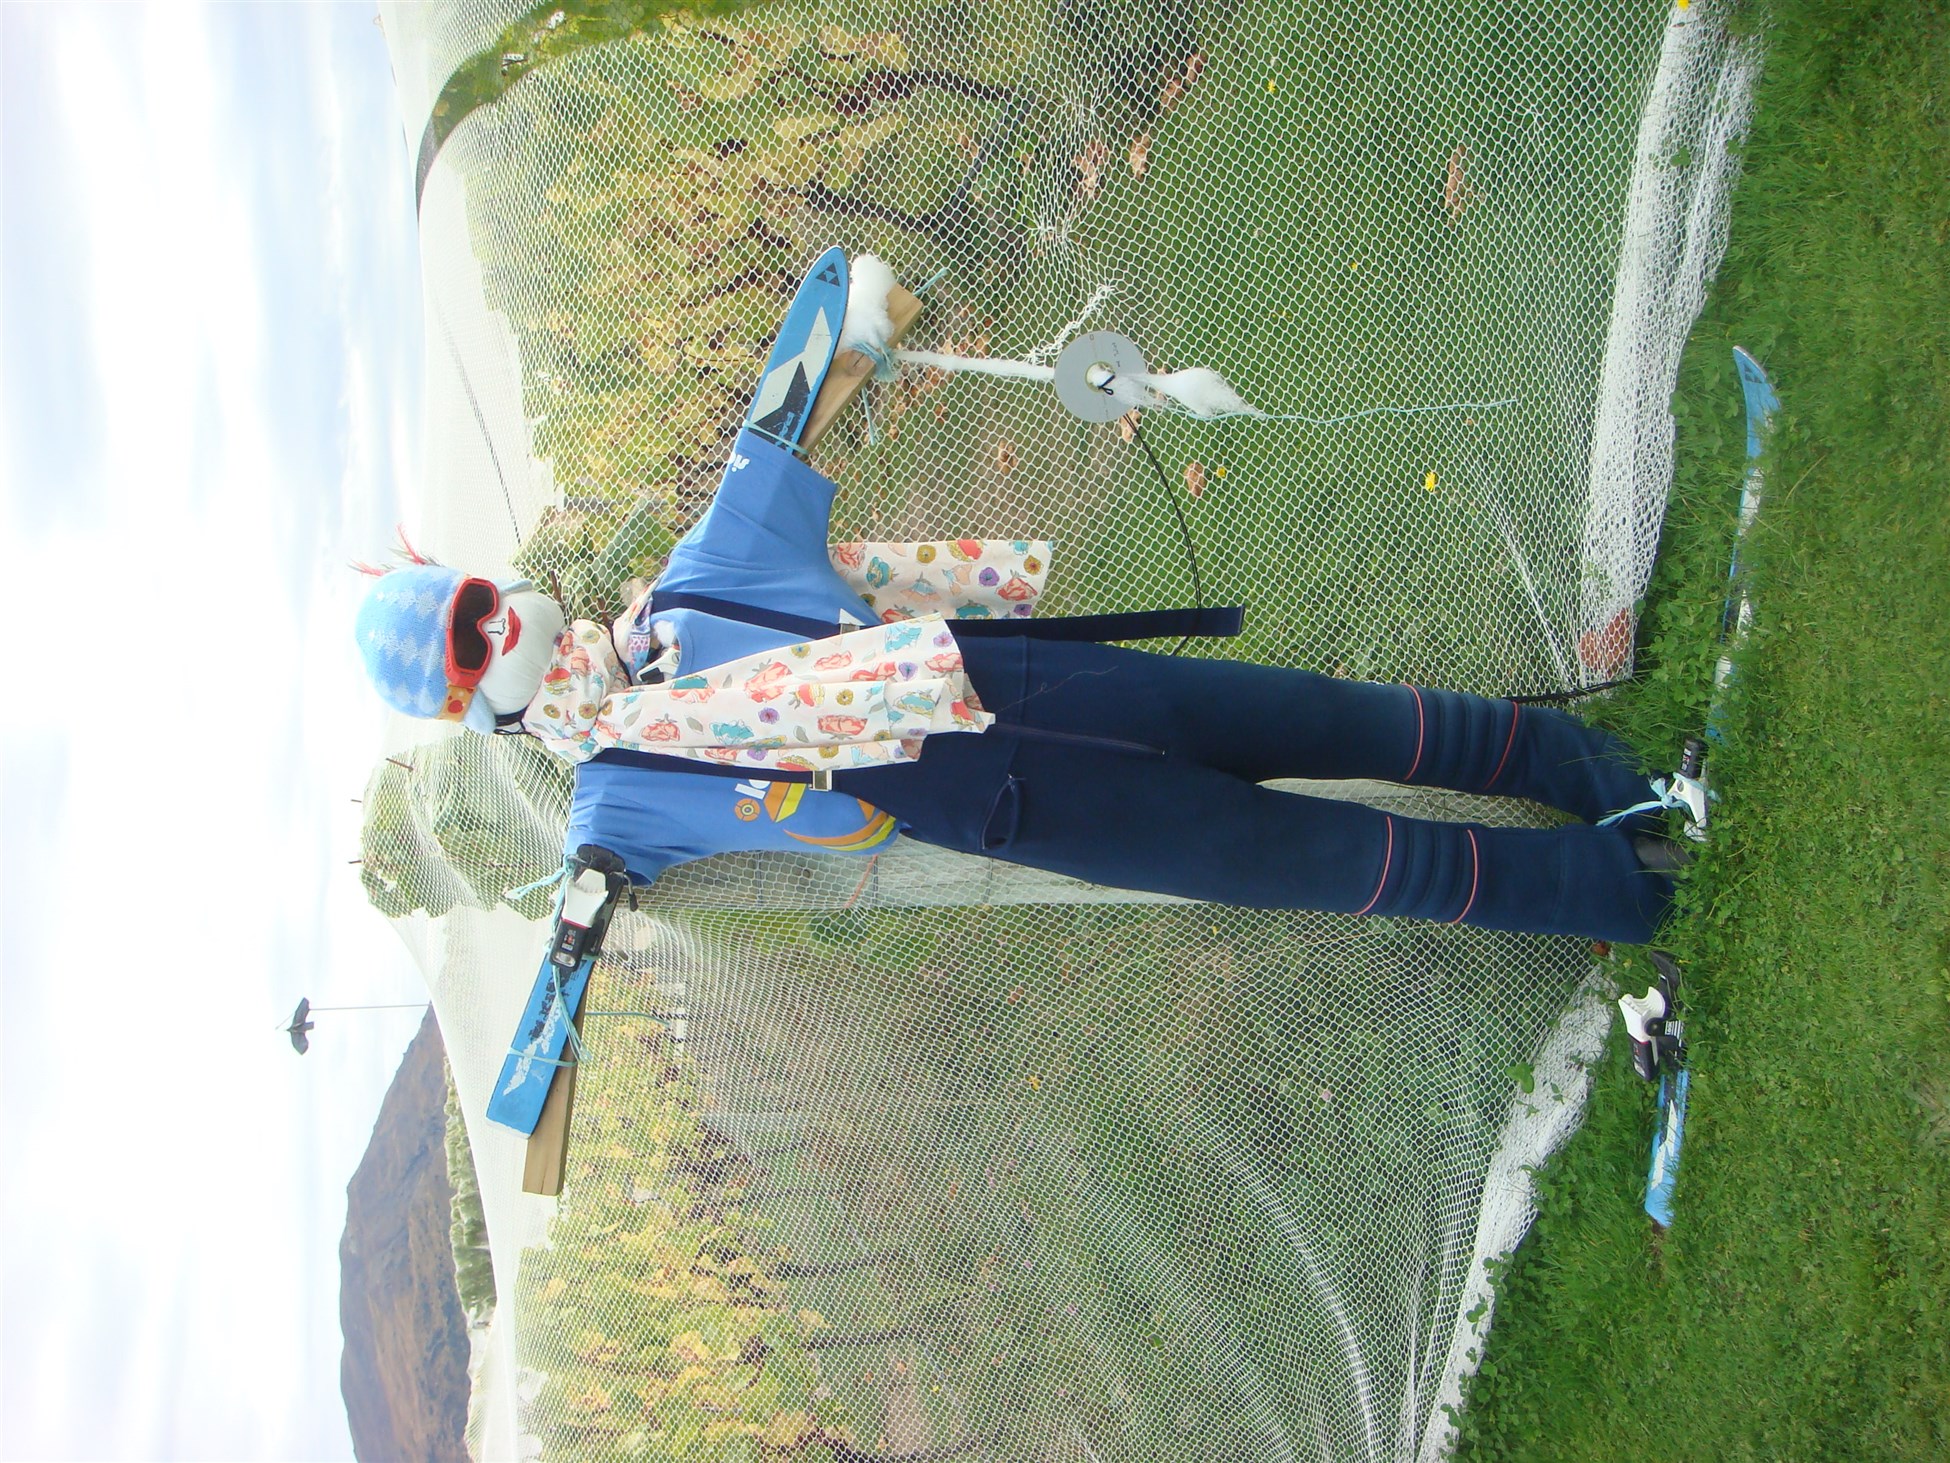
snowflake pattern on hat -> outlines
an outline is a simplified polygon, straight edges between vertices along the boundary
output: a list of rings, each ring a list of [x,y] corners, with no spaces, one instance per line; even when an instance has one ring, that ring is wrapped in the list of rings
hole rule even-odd
[[[456,593],[467,576],[455,569],[436,565],[414,565],[393,570],[373,581],[354,621],[359,648],[368,674],[383,700],[395,710],[421,719],[467,720],[472,691],[449,686],[446,671],[446,649]]]

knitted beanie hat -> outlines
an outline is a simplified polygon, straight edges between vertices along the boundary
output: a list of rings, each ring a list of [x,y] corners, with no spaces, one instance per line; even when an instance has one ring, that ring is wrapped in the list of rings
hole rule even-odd
[[[376,578],[356,614],[355,629],[366,670],[383,700],[394,709],[409,716],[460,722],[483,734],[494,730],[494,712],[468,687],[451,685],[447,673],[447,649],[456,596],[468,576],[456,569],[434,564],[416,564],[395,569]]]

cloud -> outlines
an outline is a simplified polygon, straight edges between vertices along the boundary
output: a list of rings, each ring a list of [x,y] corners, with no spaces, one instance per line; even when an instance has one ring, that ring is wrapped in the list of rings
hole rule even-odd
[[[25,1181],[5,1188],[6,1308],[0,1319],[0,1451],[10,1456],[317,1458],[350,1454],[337,1388],[336,1255],[344,1188],[415,1014],[339,1018],[301,1063],[272,1029],[301,992],[333,1005],[414,998],[422,988],[398,941],[359,896],[356,798],[378,747],[383,714],[362,684],[349,630],[358,579],[342,568],[394,520],[401,475],[418,468],[418,303],[405,166],[380,34],[355,7],[6,11],[7,87],[31,74],[37,113],[7,116],[6,375],[59,383],[7,418],[12,593],[41,611],[29,642],[10,648],[9,684],[29,688],[6,720],[5,1043],[10,1162]],[[58,253],[20,220],[58,220]]]

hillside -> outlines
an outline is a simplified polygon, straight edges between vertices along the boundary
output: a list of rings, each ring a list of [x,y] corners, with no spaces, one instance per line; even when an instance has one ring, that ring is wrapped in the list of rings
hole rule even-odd
[[[345,1341],[340,1377],[356,1456],[363,1463],[466,1463],[463,1436],[468,1396],[466,1323],[457,1294],[450,1234],[450,1196],[444,1144],[445,1063],[438,1029],[430,1009],[385,1097],[365,1156],[348,1185],[347,1224],[341,1244],[341,1322]]]

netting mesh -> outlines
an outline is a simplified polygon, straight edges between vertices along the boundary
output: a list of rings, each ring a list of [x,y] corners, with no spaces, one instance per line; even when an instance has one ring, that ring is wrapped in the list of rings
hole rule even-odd
[[[586,614],[612,612],[706,504],[798,270],[827,243],[881,254],[910,285],[932,280],[914,345],[1045,359],[1080,327],[1126,332],[1157,368],[1212,365],[1262,407],[1329,418],[1376,405],[1513,404],[1315,424],[1145,420],[1188,515],[1205,599],[1251,606],[1229,655],[1504,694],[1592,685],[1620,669],[1620,622],[1647,577],[1669,475],[1672,374],[1720,242],[1730,155],[1754,56],[1702,5],[1348,7],[1266,0],[884,0],[617,25],[618,5],[388,7],[405,123],[422,147],[431,448],[422,546],[477,571],[512,564]],[[546,896],[500,897],[558,864],[568,774],[521,740],[423,737],[379,767],[367,800],[366,882],[427,969],[471,1129],[502,1301],[477,1382],[470,1441],[479,1456],[1132,1459],[1432,1456],[1483,1313],[1484,1266],[1527,1222],[1522,1172],[1576,1116],[1582,1054],[1603,1024],[1579,943],[1151,899],[903,843],[874,860],[736,855],[679,868],[618,921],[593,991],[562,1200],[521,1194],[522,1140],[480,1118],[544,944]],[[1048,610],[1079,613],[1186,602],[1192,571],[1167,497],[1123,433],[1070,418],[1047,390],[917,372],[872,389],[816,456],[840,486],[835,537],[1048,536],[1060,542]],[[1429,816],[1523,821],[1537,810],[1370,786],[1333,790]]]

